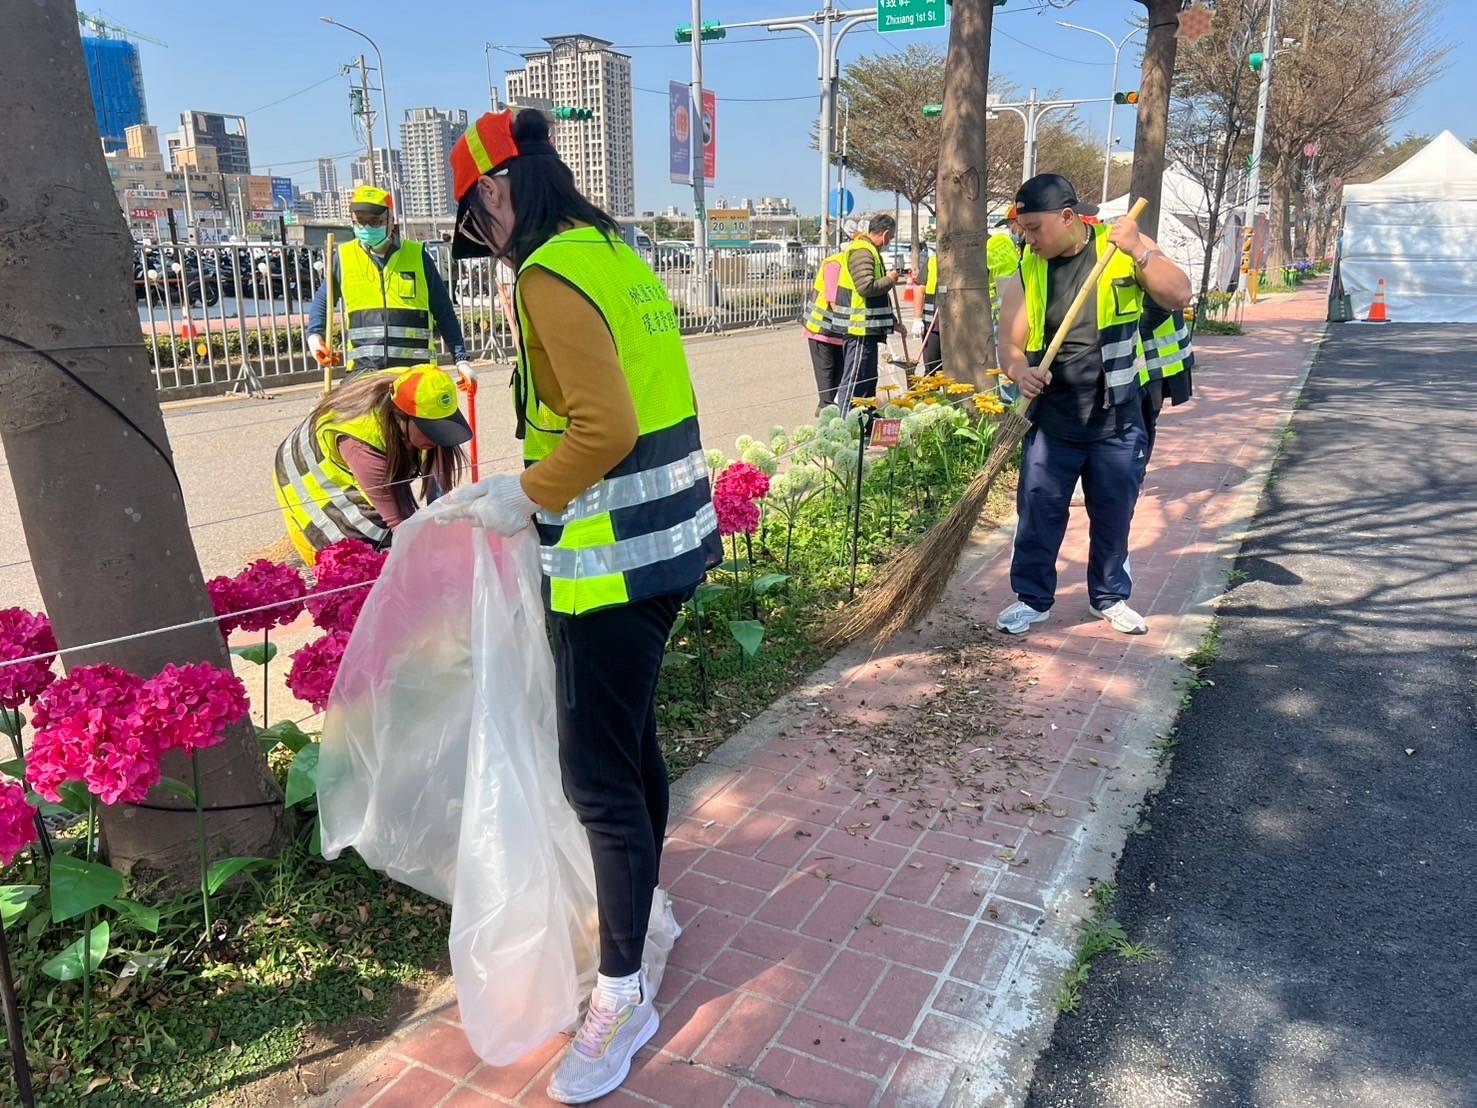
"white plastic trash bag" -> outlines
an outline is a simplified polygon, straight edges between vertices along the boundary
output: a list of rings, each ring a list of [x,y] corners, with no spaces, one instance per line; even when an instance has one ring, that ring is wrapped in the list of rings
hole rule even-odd
[[[460,520],[437,526],[433,506],[398,527],[390,557],[364,606],[344,655],[328,708],[317,775],[323,851],[328,859],[353,846],[371,867],[453,906],[449,945],[464,1029],[474,1050],[491,1065],[510,1065],[574,1022],[594,982],[598,958],[597,915],[589,841],[563,796],[558,765],[553,665],[544,628],[536,538],[531,530],[506,539]],[[664,892],[653,905],[647,948],[649,976],[657,987],[673,942],[663,919]]]

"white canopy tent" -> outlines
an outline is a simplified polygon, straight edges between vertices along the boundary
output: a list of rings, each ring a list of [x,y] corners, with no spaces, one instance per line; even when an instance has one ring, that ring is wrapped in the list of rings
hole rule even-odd
[[[1165,171],[1160,202],[1162,213],[1156,240],[1167,257],[1181,267],[1190,277],[1193,289],[1199,288],[1204,257],[1202,234],[1209,221],[1209,203],[1204,186],[1178,166],[1171,166]],[[1216,240],[1212,248],[1211,289],[1225,289],[1235,272],[1236,252],[1223,244],[1236,241],[1240,214],[1227,199],[1222,209]],[[1102,204],[1098,216],[1106,222],[1125,215],[1131,201],[1125,193]]]
[[[1366,319],[1380,280],[1385,279],[1387,313],[1391,322],[1477,322],[1477,156],[1449,131],[1444,131],[1408,160],[1375,182],[1346,185],[1342,194],[1345,208],[1339,268],[1345,292],[1351,296],[1355,319]]]

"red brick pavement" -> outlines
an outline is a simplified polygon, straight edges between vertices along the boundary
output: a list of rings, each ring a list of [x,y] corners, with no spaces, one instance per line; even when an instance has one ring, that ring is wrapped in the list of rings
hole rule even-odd
[[[659,997],[664,1023],[623,1089],[601,1103],[679,1108],[749,1108],[788,1103],[908,1108],[1005,1098],[1030,1072],[1029,1038],[1050,1032],[1050,993],[1071,933],[1047,941],[1053,921],[1075,919],[1086,874],[1108,875],[1118,847],[1099,814],[1132,810],[1153,774],[1147,743],[1171,719],[1180,660],[1205,627],[1205,603],[1223,580],[1226,531],[1248,515],[1257,490],[1247,478],[1270,459],[1324,313],[1317,288],[1248,311],[1248,337],[1198,341],[1195,403],[1167,414],[1133,529],[1134,602],[1151,618],[1148,636],[1125,638],[1085,615],[1086,526],[1075,516],[1062,555],[1061,591],[1052,620],[1000,651],[1030,703],[1031,744],[1029,804],[999,802],[970,820],[946,802],[917,817],[892,783],[843,771],[856,750],[838,719],[877,720],[891,705],[934,688],[934,670],[909,664],[929,648],[928,630],[909,645],[841,669],[833,687],[799,702],[725,766],[710,766],[691,808],[672,827],[662,872],[686,929]],[[482,1066],[466,1044],[454,1007],[404,1031],[323,1099],[342,1108],[548,1104],[544,1088],[564,1037],[509,1069]],[[1008,544],[996,541],[959,577],[944,611],[986,621],[1008,602]],[[931,786],[948,793],[946,775]]]

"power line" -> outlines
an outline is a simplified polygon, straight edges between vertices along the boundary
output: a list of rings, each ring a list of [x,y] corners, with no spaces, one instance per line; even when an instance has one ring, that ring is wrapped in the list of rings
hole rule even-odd
[[[1112,63],[1088,61],[1080,59],[1066,57],[1044,49],[1021,39],[998,27],[992,28],[1004,37],[1020,45],[1054,59],[1072,64],[1102,67],[1110,67]]]
[[[341,74],[337,69],[334,73],[298,91],[247,111],[242,115],[250,115],[264,111],[309,92],[339,77]]]
[[[758,103],[781,102],[812,100],[816,99],[818,93],[811,93],[806,95],[792,96],[750,98],[746,97],[731,97],[721,96],[717,97],[718,102],[739,103]],[[669,95],[668,91],[632,85],[633,90],[665,97]]]

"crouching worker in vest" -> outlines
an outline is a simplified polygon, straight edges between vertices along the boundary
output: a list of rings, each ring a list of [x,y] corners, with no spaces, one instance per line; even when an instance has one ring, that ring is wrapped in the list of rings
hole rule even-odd
[[[335,267],[335,285],[347,316],[347,373],[436,362],[433,327],[450,349],[463,382],[470,379],[471,371],[462,330],[445,284],[421,243],[402,239],[396,226],[390,193],[373,186],[359,185],[352,194],[349,212],[356,238],[339,245],[331,262]],[[321,366],[333,358],[325,342],[329,307],[326,280],[319,288],[309,308],[308,347]]]
[[[1023,183],[1015,200],[1027,244],[1022,257],[1020,292],[1006,286],[1002,317],[1002,367],[1032,403],[1033,428],[1024,441],[1018,489],[1018,520],[1010,579],[1018,600],[999,615],[997,628],[1018,635],[1046,618],[1055,600],[1058,556],[1066,530],[1073,487],[1080,478],[1089,522],[1088,595],[1091,612],[1124,634],[1147,632],[1145,620],[1130,607],[1129,530],[1147,464],[1148,440],[1142,413],[1139,370],[1140,328],[1146,295],[1177,312],[1190,301],[1190,279],[1127,219],[1089,227],[1080,218],[1097,210],[1079,202],[1073,186],[1062,176],[1044,173]],[[1111,244],[1119,249],[1097,282],[1096,292],[1070,329],[1049,372],[1036,369],[1064,320],[1069,306]]]
[[[722,555],[689,372],[674,311],[661,281],[622,240],[616,221],[583,197],[551,144],[544,116],[528,110],[484,114],[455,145],[450,157],[459,209],[453,255],[507,257],[516,268],[515,305],[520,337],[514,395],[526,469],[519,475],[496,475],[451,495],[447,518],[465,517],[504,535],[536,524],[556,663],[559,749],[563,791],[587,832],[593,857],[599,918],[600,974],[583,1024],[548,1085],[550,1098],[571,1105],[598,1099],[624,1082],[634,1053],[658,1030],[658,1016],[642,959],[668,813],[667,772],[656,734],[655,697],[662,656],[680,607]]]
[[[427,501],[452,489],[466,465],[461,448],[473,435],[459,408],[457,389],[450,376],[433,365],[424,365],[402,370],[361,375],[333,389],[278,448],[275,463],[277,494],[292,542],[307,566],[315,565],[319,551],[343,539],[359,539],[381,548],[388,545],[393,530],[418,509],[411,485],[421,478],[421,496]]]

